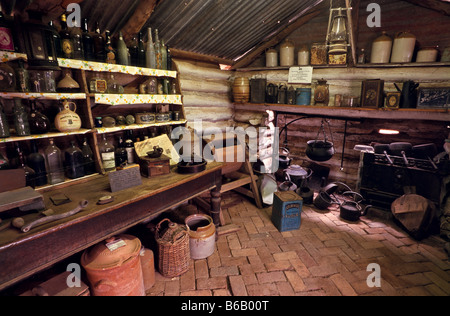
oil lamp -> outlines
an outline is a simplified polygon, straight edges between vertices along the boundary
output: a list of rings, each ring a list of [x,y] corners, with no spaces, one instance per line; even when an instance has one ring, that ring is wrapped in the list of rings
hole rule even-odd
[[[334,55],[343,54],[347,53],[348,42],[347,19],[346,10],[342,8],[337,8],[335,9],[331,8],[330,13],[330,18],[327,36],[327,43],[329,47],[329,54]]]

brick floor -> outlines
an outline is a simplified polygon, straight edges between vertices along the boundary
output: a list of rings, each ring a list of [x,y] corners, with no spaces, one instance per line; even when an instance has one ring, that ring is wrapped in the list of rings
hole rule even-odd
[[[238,231],[231,234],[220,236],[216,243],[216,250],[211,257],[201,260],[191,260],[190,270],[182,276],[170,279],[163,277],[157,273],[155,286],[146,293],[150,296],[276,296],[314,295],[353,296],[357,295],[408,296],[416,295],[433,296],[450,296],[450,263],[447,255],[443,249],[443,240],[435,235],[420,242],[413,239],[393,223],[377,218],[362,218],[357,224],[340,220],[338,211],[320,212],[309,206],[304,206],[301,218],[302,224],[299,230],[280,233],[270,221],[271,207],[260,210],[253,205],[251,201],[235,193],[228,193],[223,197],[222,208],[227,224],[236,224],[242,228]],[[373,263],[378,264],[381,271],[381,287],[369,287],[367,280],[374,280],[370,276],[373,270],[368,270],[368,266]]]

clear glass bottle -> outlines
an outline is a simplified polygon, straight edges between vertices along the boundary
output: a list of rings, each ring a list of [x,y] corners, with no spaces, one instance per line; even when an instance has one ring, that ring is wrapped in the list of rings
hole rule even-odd
[[[64,182],[65,181],[64,168],[61,150],[54,144],[54,140],[51,138],[49,141],[49,145],[45,148],[44,153],[46,164],[48,179],[49,184],[53,184],[52,185]]]
[[[15,98],[14,101],[15,102],[14,109],[14,121],[16,133],[17,136],[28,136],[31,134],[30,129],[28,118],[28,116],[22,104],[22,100],[18,98]]]
[[[155,47],[153,42],[152,33],[152,29],[150,28],[148,28],[148,39],[146,49],[146,67],[152,69],[156,69],[157,64],[156,59],[156,54]]]
[[[93,157],[93,153],[91,148],[88,143],[86,138],[84,138],[83,144],[81,149],[83,156],[83,162],[85,173],[85,175],[90,175],[95,173],[96,172],[95,163]]]
[[[113,171],[116,169],[115,158],[115,148],[107,139],[105,134],[103,134],[103,139],[100,143],[99,146],[99,150],[101,155],[103,167],[106,172]]]
[[[35,173],[35,177],[34,178],[36,187],[37,186],[43,186],[47,184],[48,183],[47,178],[47,172],[46,168],[45,159],[43,155],[38,152],[37,144],[35,140],[31,141],[31,152],[28,156],[27,159],[27,163],[29,167],[33,169]]]
[[[9,125],[5,114],[4,112],[2,103],[0,103],[0,138],[6,138],[10,137]]]
[[[132,164],[135,163],[135,152],[134,143],[132,139],[132,134],[130,133],[129,132],[127,138],[125,141],[125,146],[124,144],[127,154],[127,160],[128,164]]]
[[[117,42],[118,64],[119,64],[127,66],[129,65],[128,56],[128,49],[124,40],[122,32],[119,33],[119,38]]]
[[[124,90],[123,86],[121,86],[115,78],[114,74],[112,74],[111,73],[110,78],[108,81],[108,93],[113,94],[123,94]]]
[[[80,149],[76,146],[74,141],[71,141],[71,144],[69,148],[65,150],[64,156],[65,170],[65,176],[71,179],[76,179],[85,176],[85,173],[83,163],[83,155]]]
[[[161,47],[161,43],[159,39],[159,32],[157,28],[155,31],[155,45],[154,43],[155,49],[154,47],[156,58],[156,69],[162,69],[162,62]]]
[[[101,73],[99,73],[95,72],[89,83],[90,91],[92,93],[106,93],[108,90],[108,84],[104,77],[105,76]]]

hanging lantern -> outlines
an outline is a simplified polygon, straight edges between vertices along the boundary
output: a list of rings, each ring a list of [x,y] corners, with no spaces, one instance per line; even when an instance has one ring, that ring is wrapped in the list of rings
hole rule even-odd
[[[346,54],[348,47],[348,36],[347,19],[346,10],[341,8],[335,9],[331,8],[330,13],[330,19],[327,38],[327,43],[329,47],[329,54],[333,55],[340,54]]]
[[[52,28],[43,24],[42,21],[42,15],[40,12],[32,11],[28,11],[30,20],[22,26],[22,36],[24,39],[28,61],[29,69],[59,70],[55,45],[53,36],[56,31]]]

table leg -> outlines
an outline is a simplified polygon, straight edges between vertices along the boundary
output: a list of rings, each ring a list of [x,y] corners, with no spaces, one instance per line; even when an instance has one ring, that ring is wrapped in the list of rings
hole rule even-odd
[[[222,226],[221,225],[221,199],[222,201],[221,195],[220,188],[215,188],[215,189],[211,191],[211,215],[214,223],[216,227]]]

